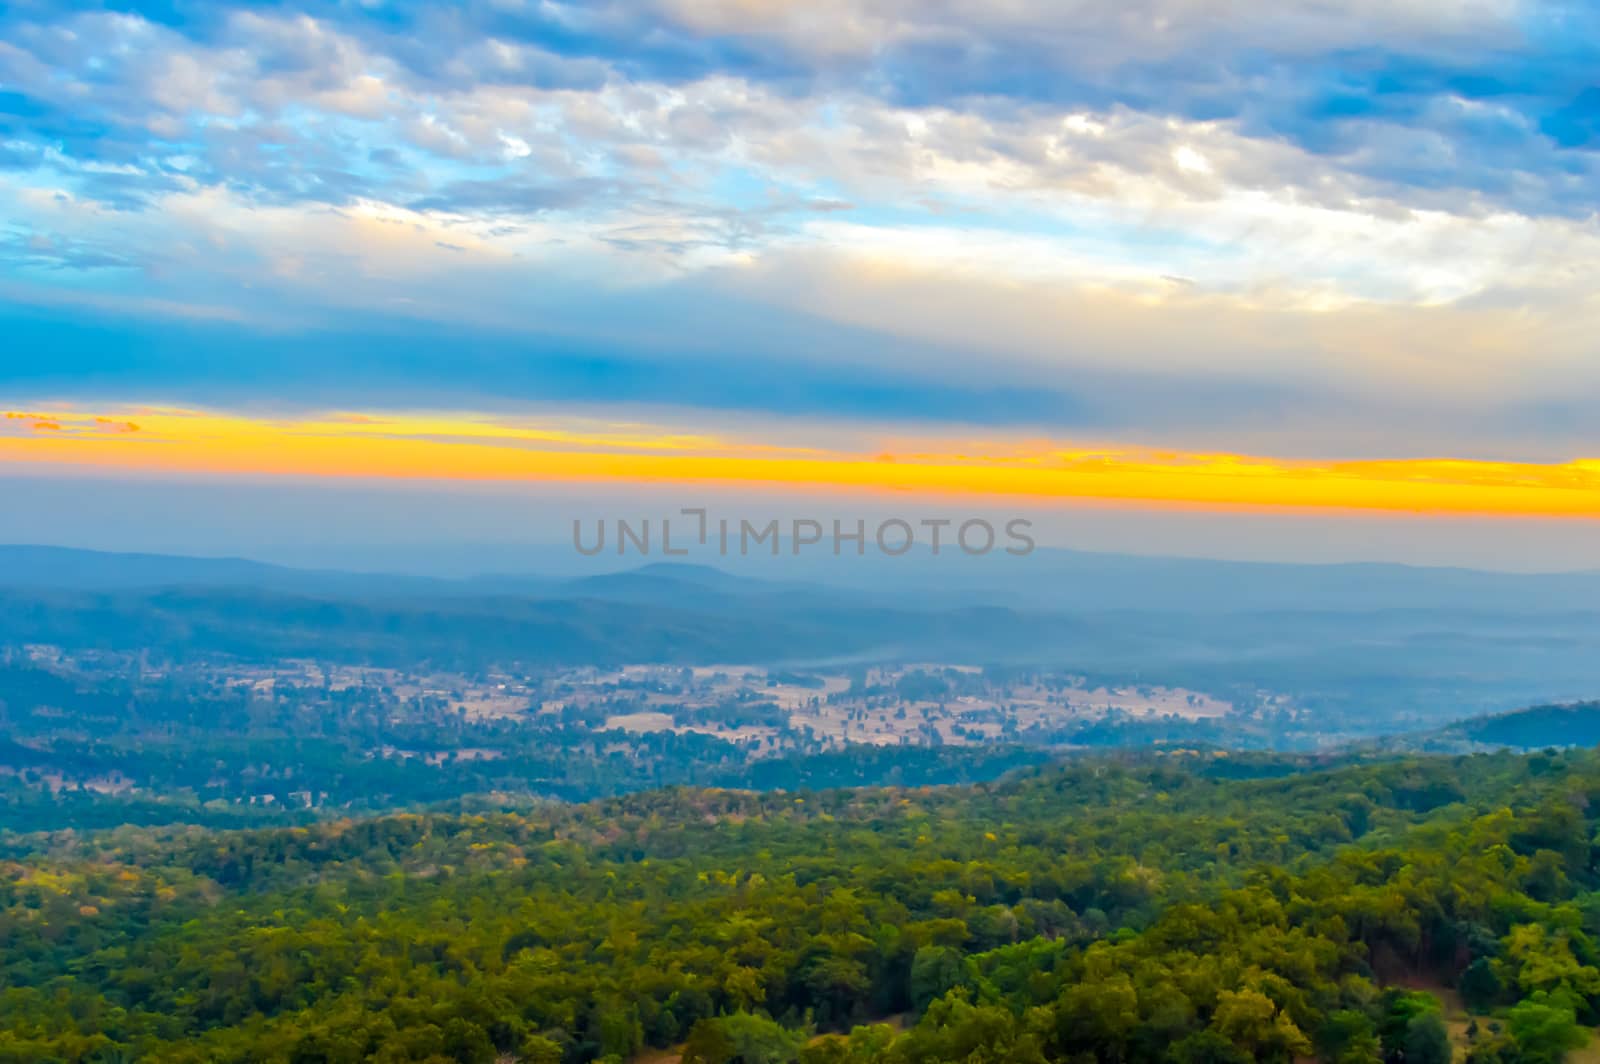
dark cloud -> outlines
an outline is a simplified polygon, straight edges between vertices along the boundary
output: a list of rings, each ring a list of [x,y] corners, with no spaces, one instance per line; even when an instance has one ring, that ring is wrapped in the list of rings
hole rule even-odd
[[[1324,23],[1264,4],[1249,27],[1223,20],[1183,22],[1179,5],[1133,4],[1119,17],[1119,5],[1037,5],[1037,10],[1006,22],[969,5],[904,5],[880,42],[855,50],[818,48],[815,40],[757,24],[700,30],[642,3],[531,4],[514,12],[505,4],[387,5],[382,20],[329,15],[423,80],[450,82],[451,59],[487,36],[528,46],[536,54],[603,63],[626,79],[678,83],[716,74],[732,75],[800,94],[843,89],[877,96],[896,105],[1008,108],[1031,105],[1130,109],[1194,120],[1228,120],[1254,135],[1282,139],[1339,160],[1355,172],[1401,185],[1460,188],[1494,197],[1511,195],[1505,171],[1596,174],[1591,160],[1561,162],[1562,151],[1593,147],[1596,117],[1594,71],[1600,67],[1600,15],[1586,5],[1534,4],[1517,20],[1452,30],[1419,17],[1407,25],[1385,20],[1376,4]],[[1443,145],[1433,158],[1392,160],[1388,152],[1367,151],[1385,128],[1414,131]],[[1573,189],[1558,181],[1548,189],[1556,210],[1586,209],[1595,189]],[[861,5],[856,10],[897,12],[896,4]],[[1539,210],[1540,204],[1524,198],[1518,209]],[[479,66],[476,77],[497,76]]]
[[[19,349],[50,349],[50,360],[0,360],[0,387],[13,395],[46,394],[57,388],[105,389],[127,399],[159,399],[176,386],[195,401],[227,403],[275,401],[290,396],[316,394],[322,403],[359,405],[517,402],[642,403],[831,418],[1067,426],[1093,423],[1092,411],[1069,391],[1006,386],[974,387],[917,380],[886,369],[811,363],[802,358],[754,359],[718,340],[676,339],[669,351],[625,351],[607,342],[380,320],[303,333],[267,335],[226,325],[102,318],[92,314],[0,310],[0,327]],[[796,321],[796,332],[809,340],[881,348],[895,341],[846,329]]]
[[[123,403],[184,401],[222,406],[302,409],[311,396],[318,407],[523,409],[538,403],[602,407],[614,413],[630,404],[722,414],[907,428],[936,425],[1057,438],[1108,438],[1131,444],[1246,447],[1333,427],[1347,456],[1433,453],[1417,439],[1449,439],[1458,454],[1491,457],[1501,431],[1519,432],[1529,448],[1583,438],[1584,414],[1600,396],[1510,401],[1493,413],[1467,408],[1421,409],[1403,394],[1404,418],[1391,406],[1336,394],[1316,380],[1269,380],[1198,368],[1151,372],[1077,366],[1030,382],[955,351],[971,372],[918,373],[911,367],[952,354],[930,344],[737,299],[685,301],[680,291],[658,299],[618,297],[583,312],[590,321],[627,315],[654,343],[541,331],[533,314],[526,330],[506,331],[383,317],[346,315],[339,322],[304,330],[266,332],[227,323],[115,317],[84,311],[0,310],[0,330],[21,350],[50,350],[50,359],[0,360],[0,390],[23,400],[71,392],[116,395]]]
[[[673,11],[726,6],[597,0],[589,3],[390,3],[213,4],[170,2],[125,6],[149,26],[105,17],[101,5],[11,4],[0,22],[6,41],[37,64],[32,73],[13,55],[0,111],[16,140],[56,143],[72,159],[130,161],[160,144],[200,155],[199,179],[221,179],[272,196],[337,200],[370,192],[353,168],[323,156],[370,152],[326,140],[326,131],[298,130],[272,152],[248,152],[216,130],[152,128],[150,96],[167,72],[153,65],[172,41],[249,57],[230,91],[262,90],[237,102],[251,113],[241,132],[258,137],[261,111],[330,106],[307,98],[337,92],[375,60],[415,91],[446,93],[486,85],[590,89],[615,81],[677,84],[721,73],[797,95],[849,90],[903,106],[1123,108],[1192,120],[1226,120],[1253,136],[1291,142],[1357,174],[1404,188],[1462,190],[1534,213],[1586,211],[1595,198],[1600,138],[1600,13],[1590,5],[1534,4],[1514,19],[1457,26],[1440,19],[1386,17],[1382,6],[1263,5],[1245,22],[1199,19],[1184,5],[1147,0],[1125,5],[1040,4],[1005,18],[979,5],[888,3],[839,6],[841,43],[753,16],[692,19]],[[49,100],[41,71],[66,72],[81,91]],[[881,39],[853,47],[846,15],[865,19]],[[1424,139],[1432,150],[1396,153],[1397,131]],[[149,168],[151,192],[169,187],[157,168]],[[13,145],[7,162],[16,165],[28,155]],[[272,103],[270,90],[299,96]]]

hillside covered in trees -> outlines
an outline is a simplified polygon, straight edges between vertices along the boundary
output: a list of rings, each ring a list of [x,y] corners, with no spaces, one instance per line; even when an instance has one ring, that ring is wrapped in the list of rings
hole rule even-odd
[[[0,1061],[55,1061],[628,1061],[654,1049],[696,1064],[873,1062],[1412,1061],[1551,1062],[1583,1044],[1600,1014],[1600,885],[1593,839],[1600,808],[1600,754],[1574,752],[1322,764],[1256,755],[1182,754],[1089,758],[978,787],[773,793],[670,789],[575,806],[454,810],[234,832],[193,827],[7,837],[0,861]]]

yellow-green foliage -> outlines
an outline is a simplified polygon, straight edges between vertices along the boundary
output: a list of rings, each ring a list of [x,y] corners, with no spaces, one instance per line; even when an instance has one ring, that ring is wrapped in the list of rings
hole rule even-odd
[[[1394,985],[1457,985],[1480,1012],[1478,1060],[1557,1059],[1600,1014],[1600,905],[1592,844],[1600,794],[1600,756],[1574,754],[1395,760],[1324,767],[1283,760],[1205,755],[1090,759],[986,787],[772,794],[677,789],[533,813],[392,816],[256,831],[140,830],[12,842],[0,875],[0,1061],[493,1061],[497,1055],[546,1063],[628,1058],[646,1048],[683,1045],[707,1064],[773,1062],[1284,1061],[1313,1054],[1329,1060],[1425,1059],[1444,1045],[1433,999]]]

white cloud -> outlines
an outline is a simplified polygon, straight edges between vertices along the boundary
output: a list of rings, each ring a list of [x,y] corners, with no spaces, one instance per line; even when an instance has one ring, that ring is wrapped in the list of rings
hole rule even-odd
[[[974,42],[1062,49],[1088,78],[1135,57],[1187,56],[1224,25],[1281,58],[1394,36],[1427,55],[1512,33],[1511,4],[1360,0],[1290,5],[1221,0],[969,4],[662,0],[664,18],[697,34],[731,34],[750,49],[776,41],[813,59],[808,78],[763,78],[739,66],[656,80],[598,57],[558,57],[529,43],[485,36],[439,55],[426,73],[341,22],[235,11],[204,43],[130,15],[89,14],[0,43],[0,80],[119,133],[78,152],[65,134],[40,148],[41,167],[0,177],[5,239],[31,285],[105,295],[107,268],[129,278],[116,297],[152,307],[220,307],[251,320],[317,321],[346,312],[392,312],[473,326],[584,334],[655,351],[662,341],[628,320],[629,293],[702,301],[708,331],[730,299],[823,319],[907,344],[816,351],[814,358],[943,381],[1062,386],[1078,374],[1189,375],[1321,392],[1372,412],[1405,395],[1417,410],[1486,412],[1498,403],[1566,400],[1598,387],[1591,346],[1598,314],[1589,273],[1600,255],[1597,218],[1518,207],[1566,176],[1505,168],[1506,196],[1394,179],[1379,171],[1465,167],[1456,122],[1534,131],[1514,105],[1439,95],[1426,102],[1435,133],[1373,119],[1351,120],[1358,134],[1309,147],[1230,115],[1203,120],[1106,98],[918,101],[831,73],[904,44],[957,55]],[[771,338],[751,336],[749,358],[769,357]],[[1394,431],[1433,432],[1425,415]]]

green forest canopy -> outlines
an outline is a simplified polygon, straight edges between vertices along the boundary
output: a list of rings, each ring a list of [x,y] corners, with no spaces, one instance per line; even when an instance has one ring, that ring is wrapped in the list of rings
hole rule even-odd
[[[1263,756],[1177,753],[1088,758],[984,786],[779,793],[676,789],[521,812],[402,814],[281,828],[220,831],[191,827],[12,837],[0,869],[0,1061],[545,1061],[626,1060],[651,1047],[681,1047],[686,1062],[1119,1062],[1448,1060],[1452,1041],[1466,1042],[1475,1062],[1562,1060],[1600,1017],[1600,885],[1594,842],[1600,795],[1600,754],[1570,753],[1398,759],[1328,766]],[[1439,999],[1461,999],[1476,1016],[1468,1030],[1449,1029]]]

